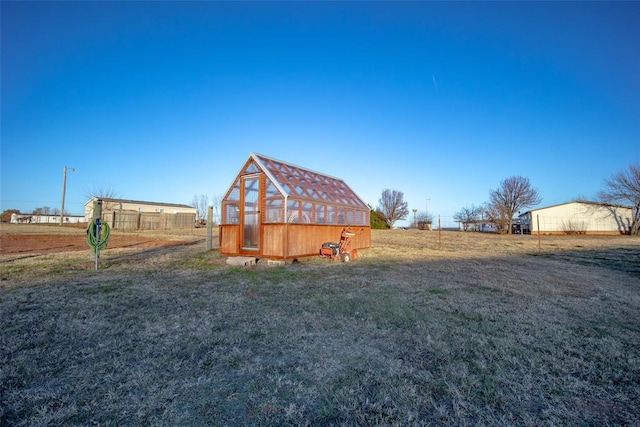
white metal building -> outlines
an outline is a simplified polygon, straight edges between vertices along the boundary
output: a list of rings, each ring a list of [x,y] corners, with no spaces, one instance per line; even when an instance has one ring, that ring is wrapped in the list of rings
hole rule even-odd
[[[10,223],[23,223],[30,224],[34,223],[43,224],[60,224],[60,215],[21,214],[12,213]],[[76,224],[86,222],[84,216],[68,215],[64,215],[64,224]]]
[[[524,234],[577,234],[600,234],[604,235],[629,234],[631,229],[633,218],[633,206],[606,204],[588,201],[574,201],[565,203],[533,209],[524,213],[519,216]]]

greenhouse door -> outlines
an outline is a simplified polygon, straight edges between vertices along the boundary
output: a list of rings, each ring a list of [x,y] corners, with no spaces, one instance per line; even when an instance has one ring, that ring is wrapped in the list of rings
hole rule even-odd
[[[257,175],[243,177],[243,199],[241,220],[242,222],[242,249],[249,250],[259,250],[260,225],[259,220],[259,190],[260,176]]]

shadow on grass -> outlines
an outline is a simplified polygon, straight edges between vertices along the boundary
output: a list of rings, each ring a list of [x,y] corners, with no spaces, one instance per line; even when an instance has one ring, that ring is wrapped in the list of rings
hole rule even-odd
[[[618,248],[592,249],[565,249],[552,253],[544,253],[541,255],[553,259],[562,260],[569,263],[598,268],[603,268],[626,273],[635,276],[640,276],[640,248],[624,247]]]
[[[185,253],[167,265],[151,264],[129,271],[130,255],[114,258],[108,270],[52,278],[36,287],[26,282],[1,291],[0,425],[83,424],[235,425],[428,424],[632,424],[640,418],[640,348],[640,306],[638,269],[624,265],[638,262],[638,251],[626,249],[562,250],[504,256],[437,258],[407,259],[369,255],[348,264],[312,258],[284,267],[237,268],[223,265],[221,255],[184,249]],[[159,254],[151,249],[132,258],[135,263]]]

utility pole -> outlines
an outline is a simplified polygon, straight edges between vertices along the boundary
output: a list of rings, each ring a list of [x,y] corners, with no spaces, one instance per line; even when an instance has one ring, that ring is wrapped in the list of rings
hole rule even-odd
[[[63,225],[64,211],[65,198],[66,186],[66,182],[67,166],[64,166],[63,171],[63,176],[62,193],[61,204],[60,221],[60,225]],[[72,172],[76,170],[73,167],[69,169],[72,171]]]

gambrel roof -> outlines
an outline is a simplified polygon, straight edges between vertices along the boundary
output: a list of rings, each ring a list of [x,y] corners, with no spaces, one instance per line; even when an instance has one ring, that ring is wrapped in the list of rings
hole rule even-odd
[[[368,209],[367,204],[341,179],[255,153],[251,153],[241,174],[263,171],[278,190],[284,197],[313,202],[333,204]]]

